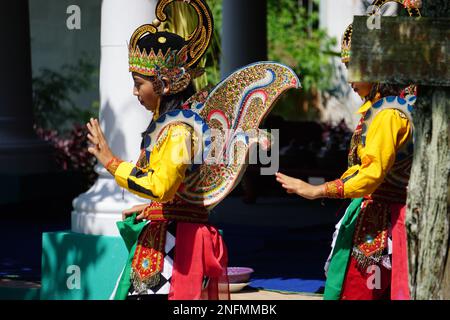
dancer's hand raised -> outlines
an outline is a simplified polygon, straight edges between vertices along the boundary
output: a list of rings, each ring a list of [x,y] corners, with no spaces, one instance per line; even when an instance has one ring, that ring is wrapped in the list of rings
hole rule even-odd
[[[87,123],[87,127],[89,131],[87,136],[92,145],[88,147],[88,152],[94,155],[105,168],[109,162],[114,156],[108,144],[100,127],[98,120],[91,118],[89,123]]]

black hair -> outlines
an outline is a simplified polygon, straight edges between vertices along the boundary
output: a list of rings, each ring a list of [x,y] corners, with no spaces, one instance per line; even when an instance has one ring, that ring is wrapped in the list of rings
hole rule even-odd
[[[375,83],[372,87],[370,91],[370,92],[366,98],[366,101],[370,101],[375,102],[373,101],[376,97],[377,93],[380,95],[379,98],[383,98],[387,96],[396,96],[400,95],[405,86],[396,85],[390,84]]]
[[[188,99],[195,94],[195,90],[193,85],[192,82],[191,82],[186,89],[178,93],[170,95],[164,95],[162,96],[160,105],[159,112],[161,114],[177,109],[179,109],[184,103]]]

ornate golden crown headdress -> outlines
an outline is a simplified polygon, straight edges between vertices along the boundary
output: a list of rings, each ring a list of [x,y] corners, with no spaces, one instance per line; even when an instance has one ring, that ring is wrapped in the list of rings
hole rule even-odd
[[[161,77],[166,76],[171,83],[170,90],[170,95],[184,90],[189,84],[192,79],[202,74],[203,69],[195,67],[197,63],[205,53],[209,45],[213,31],[213,18],[209,8],[204,0],[161,0],[157,2],[156,11],[156,18],[152,24],[146,24],[139,27],[135,30],[131,37],[129,45],[129,71],[149,76]],[[167,16],[165,10],[169,4],[177,1],[187,3],[193,7],[198,17],[197,28],[185,39],[173,33],[157,30],[161,23],[167,20]],[[139,48],[138,41],[145,37],[151,37],[150,48]],[[171,41],[177,42],[172,47]]]
[[[395,2],[401,4],[407,11],[410,16],[422,16],[419,9],[422,5],[421,0],[375,0],[372,5],[379,9],[385,4],[391,2]],[[347,63],[350,61],[351,39],[353,28],[351,23],[346,29],[343,35],[341,42],[341,59],[343,63]],[[378,10],[373,10],[375,11],[371,14],[375,14]]]
[[[346,29],[342,38],[341,45],[341,59],[343,63],[348,63],[350,59],[351,39],[352,34],[353,30],[353,26],[351,23]]]

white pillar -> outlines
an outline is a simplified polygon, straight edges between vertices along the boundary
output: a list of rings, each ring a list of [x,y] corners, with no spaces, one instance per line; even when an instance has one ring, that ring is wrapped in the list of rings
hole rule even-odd
[[[115,0],[103,0],[101,12],[101,52],[100,75],[100,122],[114,154],[126,161],[136,161],[140,151],[141,134],[146,128],[151,120],[152,114],[144,109],[132,93],[133,85],[131,75],[128,71],[128,49],[127,44],[134,30],[142,24],[150,23],[154,20],[156,0],[135,0],[131,1]],[[98,180],[86,193],[82,194],[73,201],[72,224],[72,231],[88,234],[107,235],[119,235],[115,222],[121,219],[121,211],[139,203],[149,202],[149,200],[139,198],[118,187],[113,178],[101,165],[96,165],[96,171],[99,175]]]

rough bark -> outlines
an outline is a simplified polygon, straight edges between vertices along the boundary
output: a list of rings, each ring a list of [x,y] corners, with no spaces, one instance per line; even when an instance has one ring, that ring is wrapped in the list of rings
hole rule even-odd
[[[442,89],[422,86],[414,115],[414,131],[415,147],[413,163],[409,185],[407,207],[407,216],[406,225],[408,233],[409,265],[411,295],[413,299],[442,299],[448,295],[448,288],[445,284],[444,278],[447,260],[449,236],[448,190],[450,157],[449,138],[450,89]]]

